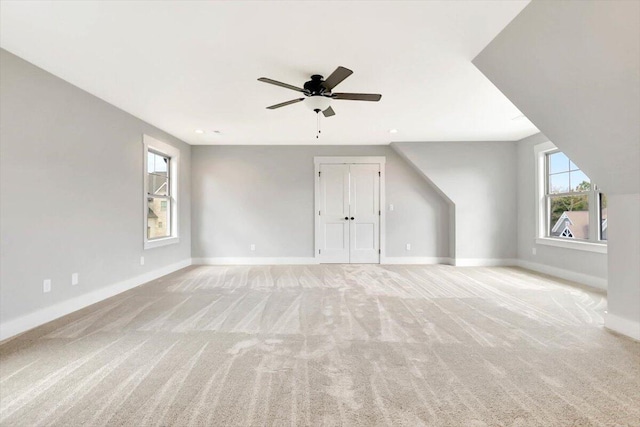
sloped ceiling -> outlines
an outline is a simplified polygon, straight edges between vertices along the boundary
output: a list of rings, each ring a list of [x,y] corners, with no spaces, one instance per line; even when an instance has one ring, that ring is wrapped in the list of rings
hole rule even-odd
[[[640,1],[533,1],[472,61],[531,121],[609,194],[640,193]]]

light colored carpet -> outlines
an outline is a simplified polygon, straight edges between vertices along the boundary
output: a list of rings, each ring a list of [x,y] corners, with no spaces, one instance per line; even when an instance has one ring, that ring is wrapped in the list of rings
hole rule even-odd
[[[535,426],[640,425],[640,343],[607,332],[602,326],[606,300],[603,295],[513,268],[460,268],[445,266],[326,265],[322,266],[192,267],[165,277],[44,326],[0,346],[1,426],[195,425],[204,426],[286,425]]]

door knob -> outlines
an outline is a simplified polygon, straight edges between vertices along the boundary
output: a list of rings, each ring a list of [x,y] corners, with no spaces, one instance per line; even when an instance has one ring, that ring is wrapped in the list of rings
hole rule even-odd
[[[354,220],[354,217],[349,218],[352,220]]]
[[[343,219],[347,220],[350,218],[346,217]]]

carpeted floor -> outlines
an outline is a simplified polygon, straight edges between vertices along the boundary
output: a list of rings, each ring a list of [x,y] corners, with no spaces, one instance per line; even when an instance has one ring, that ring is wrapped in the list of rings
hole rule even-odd
[[[459,268],[448,266],[325,265],[321,266],[190,267],[29,332],[0,346],[0,426],[88,426],[111,425],[142,426],[356,425],[457,426],[543,426],[640,425],[640,344],[602,328],[606,299],[603,295],[514,268]]]

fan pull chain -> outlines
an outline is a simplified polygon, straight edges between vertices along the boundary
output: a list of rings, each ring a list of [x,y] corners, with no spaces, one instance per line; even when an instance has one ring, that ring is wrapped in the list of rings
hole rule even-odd
[[[315,110],[317,115],[317,130],[316,139],[319,139],[319,136],[321,132],[320,125],[320,117],[319,112],[320,114],[320,110]]]

